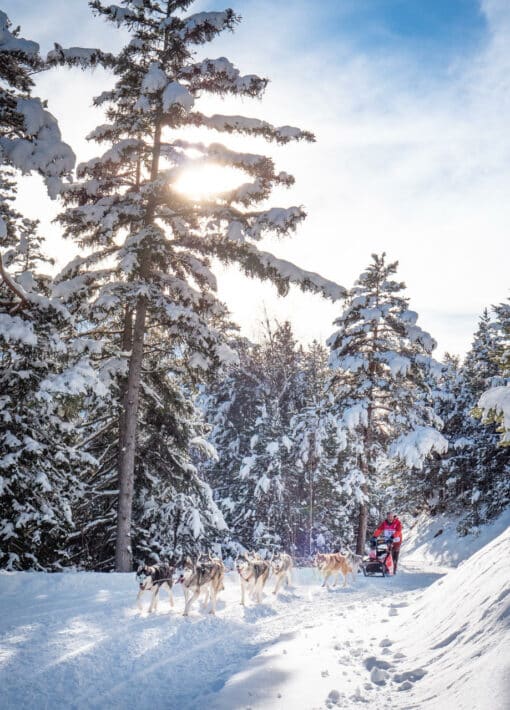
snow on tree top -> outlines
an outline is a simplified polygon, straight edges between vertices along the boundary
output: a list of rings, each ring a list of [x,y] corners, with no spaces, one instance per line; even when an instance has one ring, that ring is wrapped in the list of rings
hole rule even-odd
[[[39,43],[14,36],[9,30],[10,22],[8,17],[4,12],[0,10],[0,52],[13,53],[22,53],[28,56],[35,57],[39,52]]]

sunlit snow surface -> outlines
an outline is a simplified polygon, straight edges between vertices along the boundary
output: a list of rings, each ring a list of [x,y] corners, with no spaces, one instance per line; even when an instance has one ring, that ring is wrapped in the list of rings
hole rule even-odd
[[[135,606],[136,586],[134,575],[75,573],[50,575],[42,573],[0,573],[0,680],[2,708],[203,708],[355,708],[454,708],[462,710],[501,710],[510,706],[509,628],[510,614],[510,528],[505,531],[455,569],[438,571],[431,563],[425,568],[406,566],[406,546],[402,551],[404,566],[396,578],[358,578],[345,589],[323,590],[313,568],[294,573],[294,586],[275,597],[271,593],[275,581],[270,579],[262,605],[242,607],[235,573],[228,573],[215,618],[196,605],[188,619],[182,618],[183,598],[178,586],[173,611],[163,591],[157,614],[138,613]]]

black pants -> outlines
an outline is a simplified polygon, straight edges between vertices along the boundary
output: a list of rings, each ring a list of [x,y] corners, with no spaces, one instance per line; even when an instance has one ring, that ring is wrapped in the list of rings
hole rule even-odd
[[[391,551],[393,562],[394,574],[397,570],[397,566],[399,555],[400,549],[400,545],[396,546],[394,544]]]

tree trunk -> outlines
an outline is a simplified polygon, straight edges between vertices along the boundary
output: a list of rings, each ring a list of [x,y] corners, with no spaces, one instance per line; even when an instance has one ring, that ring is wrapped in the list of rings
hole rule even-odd
[[[358,531],[356,545],[356,554],[363,555],[365,550],[365,543],[367,534],[368,518],[368,501],[366,500],[360,504],[358,516]],[[366,499],[369,492],[367,483],[369,472],[369,465],[366,456],[362,454],[360,457],[360,468],[365,478],[361,488]]]
[[[119,460],[119,494],[115,559],[115,568],[117,572],[132,572],[131,526],[133,494],[134,494],[134,471],[136,448],[136,430],[143,355],[147,304],[145,299],[141,297],[137,306],[133,334],[132,354],[130,360],[124,411],[122,415],[124,432]]]
[[[122,459],[125,449],[124,441],[125,435],[125,415],[127,408],[128,376],[121,378],[119,389],[119,397],[121,405],[118,423],[119,434],[118,439],[119,443],[118,462],[118,471],[120,471],[122,466]],[[123,329],[121,346],[124,353],[128,353],[132,350],[133,324],[133,313],[131,309],[127,308],[125,312]]]
[[[141,296],[137,303],[132,338],[132,349],[129,365],[129,370],[124,410],[119,421],[120,428],[119,479],[119,495],[115,560],[115,568],[117,572],[132,572],[131,526],[135,476],[136,434],[143,359],[147,311],[147,300]],[[162,109],[155,124],[150,175],[150,182],[154,182],[158,175],[161,149]],[[149,198],[144,221],[145,228],[154,222],[157,197],[153,196]],[[146,249],[141,258],[141,277],[147,281],[150,276],[150,255]],[[141,163],[138,159],[136,181],[140,185]],[[168,50],[168,39],[169,29],[165,31],[164,51]],[[167,0],[167,19],[171,15],[172,2]]]
[[[358,532],[356,546],[356,554],[363,555],[365,550],[365,544],[367,532],[368,518],[368,504],[365,502],[360,505],[358,517]],[[362,486],[363,493],[366,495],[367,492],[365,483]]]

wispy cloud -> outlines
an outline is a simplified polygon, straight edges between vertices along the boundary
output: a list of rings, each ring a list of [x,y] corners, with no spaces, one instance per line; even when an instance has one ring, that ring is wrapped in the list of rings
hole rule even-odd
[[[353,0],[330,2],[243,0],[237,5],[244,19],[238,30],[207,48],[211,56],[228,55],[245,71],[268,75],[271,79],[265,101],[233,105],[228,101],[208,101],[208,109],[258,115],[278,124],[293,123],[316,131],[317,144],[270,149],[280,167],[296,175],[297,183],[290,193],[277,195],[280,204],[304,204],[310,215],[294,239],[264,244],[281,256],[349,286],[368,263],[371,252],[384,250],[401,264],[400,275],[407,283],[413,307],[444,350],[463,352],[468,346],[482,308],[508,297],[510,152],[510,47],[510,6],[506,0],[483,0],[478,9],[482,17],[475,39],[447,46],[448,38],[442,37],[434,44],[423,29],[422,36],[403,42],[379,17],[367,15],[367,28],[353,26]],[[324,338],[332,330],[331,321],[339,307],[293,292],[288,299],[278,299],[270,286],[248,285],[233,272],[224,277],[220,292],[250,334],[264,304],[280,318],[291,318],[301,339]],[[120,38],[100,20],[90,18],[86,4],[51,0],[37,16],[30,14],[37,4],[10,0],[5,9],[48,49],[51,37],[71,45],[119,44]],[[86,146],[82,136],[103,118],[90,110],[90,98],[111,82],[102,72],[89,75],[66,71],[44,76],[40,81],[40,93],[51,99],[51,107],[61,120],[64,134],[73,144],[82,159],[94,153],[94,147]],[[40,214],[46,199],[32,185],[30,202]],[[197,8],[218,6],[209,0],[195,4]],[[384,0],[397,13],[397,3]],[[372,41],[378,30],[380,42]],[[244,301],[238,299],[241,285]]]

